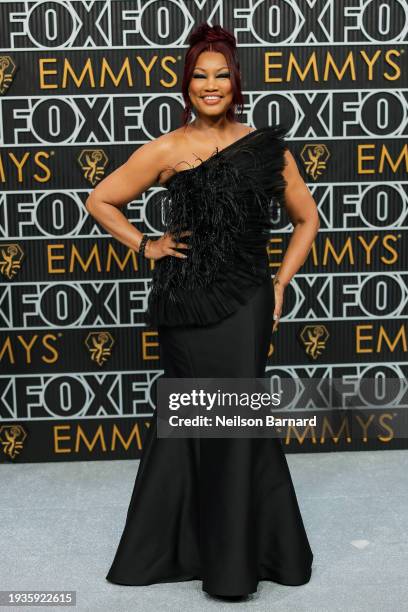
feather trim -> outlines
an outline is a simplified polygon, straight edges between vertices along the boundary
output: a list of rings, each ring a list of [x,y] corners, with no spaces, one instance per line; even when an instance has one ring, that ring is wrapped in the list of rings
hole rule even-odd
[[[177,173],[167,181],[167,192],[162,199],[162,213],[166,231],[172,234],[176,241],[182,241],[190,244],[186,259],[169,256],[156,260],[145,320],[151,326],[208,325],[228,316],[248,300],[255,290],[270,273],[266,248],[271,229],[274,210],[283,205],[286,182],[283,177],[286,126],[280,125],[255,130],[191,169]],[[191,236],[180,236],[184,230],[192,230]]]

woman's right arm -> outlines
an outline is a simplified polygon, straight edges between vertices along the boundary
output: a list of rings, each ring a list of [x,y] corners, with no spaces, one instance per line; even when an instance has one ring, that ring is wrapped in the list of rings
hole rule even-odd
[[[143,233],[136,229],[128,220],[120,209],[148,189],[158,181],[160,174],[166,166],[171,143],[167,136],[149,142],[141,146],[129,157],[127,161],[111,173],[96,186],[87,198],[85,205],[88,212],[108,233],[125,245],[138,252]],[[156,240],[149,239],[146,245],[144,253],[147,258],[158,259],[167,255],[185,258],[185,254],[175,251],[174,248],[190,248],[186,243],[176,243],[169,234],[165,234]]]

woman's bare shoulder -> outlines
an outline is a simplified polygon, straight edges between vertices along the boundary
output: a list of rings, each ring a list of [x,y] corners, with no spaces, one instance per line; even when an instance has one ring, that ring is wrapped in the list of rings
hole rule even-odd
[[[148,141],[136,149],[130,159],[132,161],[134,158],[134,162],[139,168],[141,164],[145,164],[152,172],[156,174],[156,180],[161,182],[163,174],[171,163],[180,148],[182,148],[181,139],[180,128],[159,136]]]
[[[188,168],[192,162],[189,158],[192,154],[190,150],[192,145],[191,137],[187,135],[185,127],[180,127],[159,137],[155,141],[157,150],[160,151],[161,157],[164,163],[160,176],[160,183],[164,183],[176,170],[176,165],[179,170]]]
[[[211,142],[203,142],[202,136],[186,133],[186,127],[181,127],[172,131],[157,138],[155,142],[157,147],[161,154],[161,159],[166,161],[160,176],[160,183],[164,183],[169,177],[177,171],[182,171],[190,168],[197,163],[197,157],[204,159],[212,154],[214,150],[214,144]],[[236,122],[234,139],[238,139],[243,136],[255,130],[255,128]]]
[[[185,128],[177,128],[177,129],[157,137],[153,142],[158,151],[165,155],[173,152],[175,147],[178,148],[186,143]]]
[[[202,143],[202,136],[198,137],[197,135],[187,134],[187,129],[183,126],[172,131],[157,137],[149,143],[159,152],[159,151],[164,154],[169,153],[169,154],[173,153],[176,147],[177,153],[179,148],[189,144]],[[237,122],[235,130],[235,135],[238,137],[244,135],[249,132],[256,131],[256,129],[246,125]]]
[[[153,153],[153,152],[161,158],[166,157],[170,152],[171,154],[172,149],[177,143],[180,137],[178,135],[179,129],[167,133],[152,139],[143,145],[143,148],[148,149]]]

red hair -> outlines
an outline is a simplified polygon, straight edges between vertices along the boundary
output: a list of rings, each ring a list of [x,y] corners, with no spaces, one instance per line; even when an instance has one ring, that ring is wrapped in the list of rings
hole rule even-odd
[[[186,54],[181,88],[185,106],[182,115],[182,122],[185,126],[190,120],[192,111],[192,107],[188,91],[191,78],[198,58],[201,53],[205,51],[212,51],[222,53],[226,59],[229,69],[233,95],[232,105],[228,108],[226,115],[228,120],[232,121],[236,121],[236,106],[240,107],[241,116],[244,102],[241,87],[240,66],[237,54],[237,44],[234,35],[219,25],[210,26],[206,23],[202,23],[192,32],[188,40],[190,46]]]

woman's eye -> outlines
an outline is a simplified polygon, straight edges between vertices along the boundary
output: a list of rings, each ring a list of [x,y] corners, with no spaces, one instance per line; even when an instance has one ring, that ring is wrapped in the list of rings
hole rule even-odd
[[[230,78],[230,74],[228,73],[224,73],[217,75],[217,78]],[[205,75],[201,74],[193,74],[192,78],[206,78]]]

